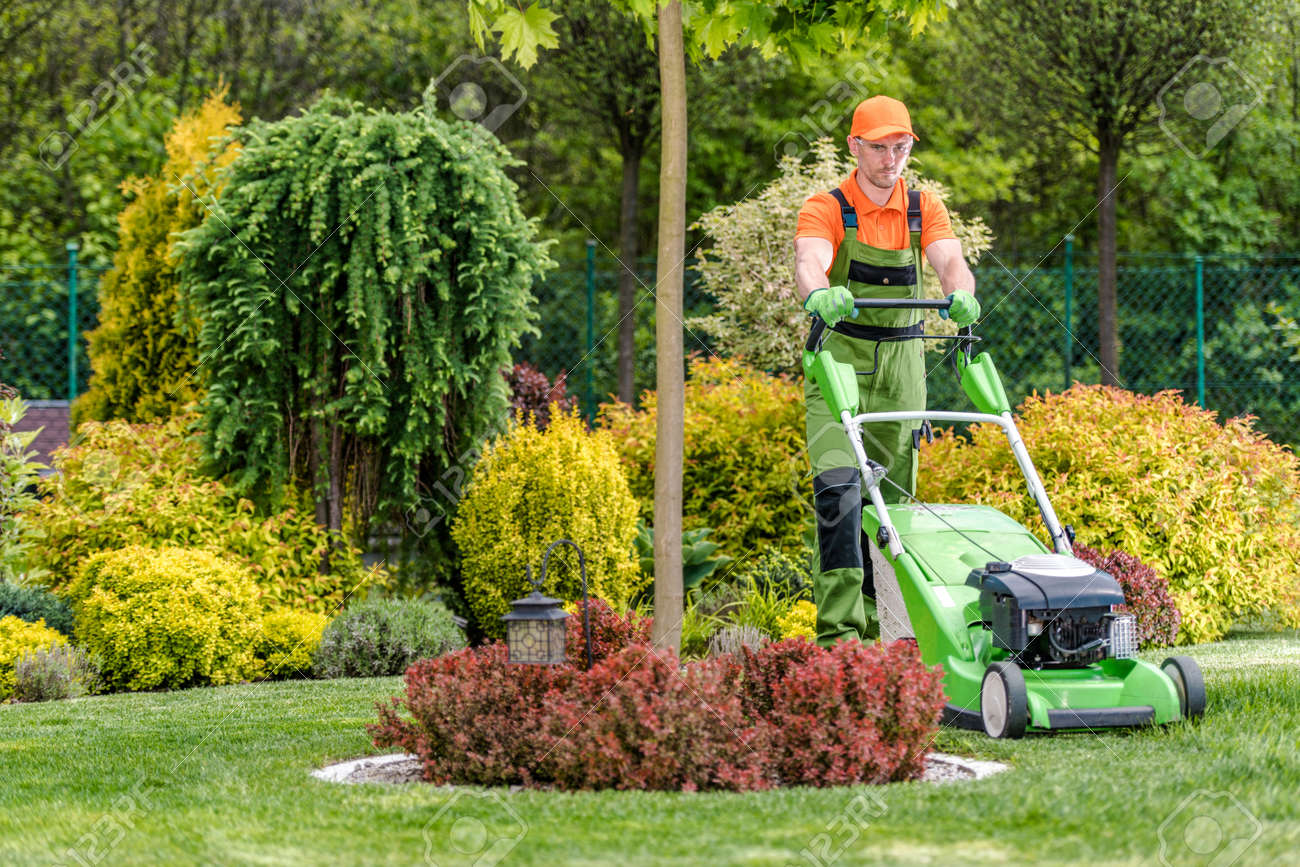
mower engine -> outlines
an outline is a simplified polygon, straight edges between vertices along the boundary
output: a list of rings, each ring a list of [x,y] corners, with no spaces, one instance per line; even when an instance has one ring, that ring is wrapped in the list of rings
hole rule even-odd
[[[1062,666],[1071,667],[1087,665],[1105,658],[1131,658],[1138,653],[1135,617],[1115,612],[1125,601],[1121,587],[1113,577],[1074,557],[1057,554],[1036,554],[1021,557],[1012,562],[990,562],[982,569],[973,570],[965,583],[979,589],[981,617],[992,633],[993,646],[1012,652],[1022,667]]]

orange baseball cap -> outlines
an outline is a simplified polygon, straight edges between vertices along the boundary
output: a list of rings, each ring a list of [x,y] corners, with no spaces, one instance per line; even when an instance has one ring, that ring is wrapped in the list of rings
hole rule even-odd
[[[884,95],[878,95],[862,101],[857,107],[854,112],[850,135],[871,141],[877,140],[898,133],[905,133],[919,140],[912,130],[909,113],[905,105],[900,101]]]

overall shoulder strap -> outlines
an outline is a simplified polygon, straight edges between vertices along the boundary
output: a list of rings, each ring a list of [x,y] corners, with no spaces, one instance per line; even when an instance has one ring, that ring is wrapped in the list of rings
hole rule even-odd
[[[907,219],[909,232],[918,233],[922,231],[921,198],[921,193],[917,190],[908,190],[908,196]]]
[[[858,225],[857,216],[856,212],[847,200],[840,188],[835,188],[829,191],[830,195],[836,199],[840,205],[842,214],[843,225],[846,230],[851,228],[856,229]]]

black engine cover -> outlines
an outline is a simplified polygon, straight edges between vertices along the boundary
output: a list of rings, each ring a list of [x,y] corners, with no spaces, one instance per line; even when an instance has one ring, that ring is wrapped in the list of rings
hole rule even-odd
[[[1122,589],[1113,577],[1076,558],[1057,554],[1026,555],[1011,563],[993,562],[969,574],[966,584],[980,589],[981,618],[992,627],[994,646],[1022,654],[1028,659],[1066,661],[1044,633],[1031,635],[1029,630],[1031,618],[1052,631],[1059,647],[1062,641],[1074,647],[1100,629],[1103,616],[1110,613],[1112,605],[1123,605],[1125,601]]]

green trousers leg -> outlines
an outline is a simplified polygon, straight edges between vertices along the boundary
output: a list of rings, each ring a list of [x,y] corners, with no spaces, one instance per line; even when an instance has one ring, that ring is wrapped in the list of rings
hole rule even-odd
[[[863,572],[861,568],[850,567],[819,571],[813,578],[814,601],[817,608],[817,643],[824,648],[844,640],[861,640],[866,630],[866,620],[862,594]]]
[[[865,638],[867,627],[862,595],[864,580],[864,553],[861,540],[863,490],[854,452],[838,418],[833,415],[815,382],[805,380],[806,430],[809,455],[814,477],[813,486],[818,535],[819,568],[813,579],[817,619],[817,643],[826,648],[841,640]],[[837,360],[849,362],[859,371],[876,370],[861,386],[859,412],[918,410],[925,407],[924,369],[919,341],[880,344],[878,356],[875,343],[832,333],[825,343]],[[913,423],[879,423],[863,426],[863,444],[868,457],[886,467],[892,484],[882,483],[881,492],[885,502],[898,502],[915,489],[916,455],[912,442]]]

